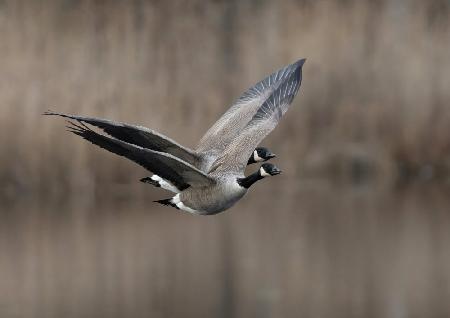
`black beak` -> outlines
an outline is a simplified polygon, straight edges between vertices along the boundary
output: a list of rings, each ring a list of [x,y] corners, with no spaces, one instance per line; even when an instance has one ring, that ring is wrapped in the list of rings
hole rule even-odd
[[[277,175],[282,173],[282,171],[278,169],[274,170],[272,172],[273,175]]]
[[[270,159],[277,157],[276,156],[276,155],[272,153],[270,153],[266,156],[268,161]]]

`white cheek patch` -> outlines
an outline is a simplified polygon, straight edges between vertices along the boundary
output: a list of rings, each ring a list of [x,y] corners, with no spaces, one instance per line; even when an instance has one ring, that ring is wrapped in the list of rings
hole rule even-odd
[[[265,160],[259,156],[257,150],[254,150],[253,156],[255,161],[256,162],[260,162]]]
[[[260,170],[260,174],[262,177],[266,177],[271,175],[265,171],[263,167],[261,167]]]

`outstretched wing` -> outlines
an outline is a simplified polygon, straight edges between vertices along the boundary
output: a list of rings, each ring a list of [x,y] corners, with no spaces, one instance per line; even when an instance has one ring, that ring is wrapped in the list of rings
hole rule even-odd
[[[202,138],[196,150],[199,152],[206,152],[212,150],[217,153],[221,153],[229,144],[245,127],[268,97],[281,85],[290,77],[293,72],[303,65],[305,60],[302,59],[273,73],[246,91],[210,129],[206,133]]]
[[[240,173],[244,171],[248,158],[257,145],[274,129],[282,117],[288,109],[293,99],[296,95],[301,84],[303,62],[298,64],[290,75],[270,96],[258,109],[250,121],[237,137],[232,141],[214,163],[210,171],[223,171]]]
[[[205,186],[213,184],[215,181],[204,173],[188,163],[181,160],[169,154],[147,149],[97,133],[81,123],[80,125],[70,122],[71,126],[68,126],[69,131],[102,148],[133,161],[150,171],[173,183],[176,187],[182,191],[190,186]]]
[[[195,152],[179,144],[173,140],[157,132],[147,128],[109,120],[96,118],[71,115],[48,111],[43,114],[46,115],[54,115],[90,124],[99,128],[116,139],[145,148],[160,152],[168,153],[195,166],[198,158]]]

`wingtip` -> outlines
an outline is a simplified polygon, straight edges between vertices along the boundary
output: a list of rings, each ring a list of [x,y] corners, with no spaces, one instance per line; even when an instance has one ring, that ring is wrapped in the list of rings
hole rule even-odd
[[[68,118],[78,120],[75,118],[73,118],[74,116],[58,112],[50,110],[48,110],[44,112],[43,111],[42,115],[49,116],[59,116],[64,118]]]
[[[298,78],[301,83],[302,69],[302,68],[306,60],[306,58],[303,58],[298,60],[295,63],[291,64],[292,70],[292,74],[291,72],[290,78]]]
[[[67,120],[66,130],[69,132],[70,132],[83,137],[83,134],[89,133],[91,130],[86,126],[81,123],[80,122],[76,123],[72,121]]]
[[[67,117],[67,115],[65,115],[65,114],[50,110],[46,110],[46,111],[42,113],[42,115],[47,116],[56,116]]]
[[[51,115],[55,115],[56,113],[50,110],[46,110],[46,111],[41,114],[44,115],[48,115],[46,116]]]
[[[297,64],[298,67],[302,67],[306,61],[306,58],[301,58],[303,59],[299,59],[295,64]]]

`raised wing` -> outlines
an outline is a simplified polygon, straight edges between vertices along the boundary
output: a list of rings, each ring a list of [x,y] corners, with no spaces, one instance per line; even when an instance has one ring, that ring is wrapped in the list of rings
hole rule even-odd
[[[290,75],[270,96],[259,108],[254,115],[251,120],[241,132],[227,147],[214,163],[210,171],[223,171],[237,173],[243,173],[247,163],[248,158],[254,149],[276,126],[289,107],[293,99],[296,95],[301,84],[303,62],[298,64],[294,70]]]
[[[65,114],[48,111],[43,114],[46,115],[54,115],[90,124],[99,128],[114,138],[143,148],[150,149],[155,151],[168,153],[195,166],[198,162],[198,158],[195,152],[179,144],[173,140],[157,132],[147,128],[109,120],[89,117],[85,117]]]
[[[148,149],[106,136],[100,134],[90,129],[86,126],[82,124],[78,125],[71,122],[71,126],[68,126],[69,131],[102,148],[133,161],[150,171],[173,183],[176,187],[182,191],[190,186],[203,186],[212,185],[215,181],[204,173],[188,163],[181,160],[169,154]]]
[[[220,154],[241,131],[245,127],[268,97],[297,69],[302,66],[305,60],[302,59],[273,73],[246,91],[210,129],[206,133],[202,138],[196,150],[199,152],[206,152],[211,151]]]

